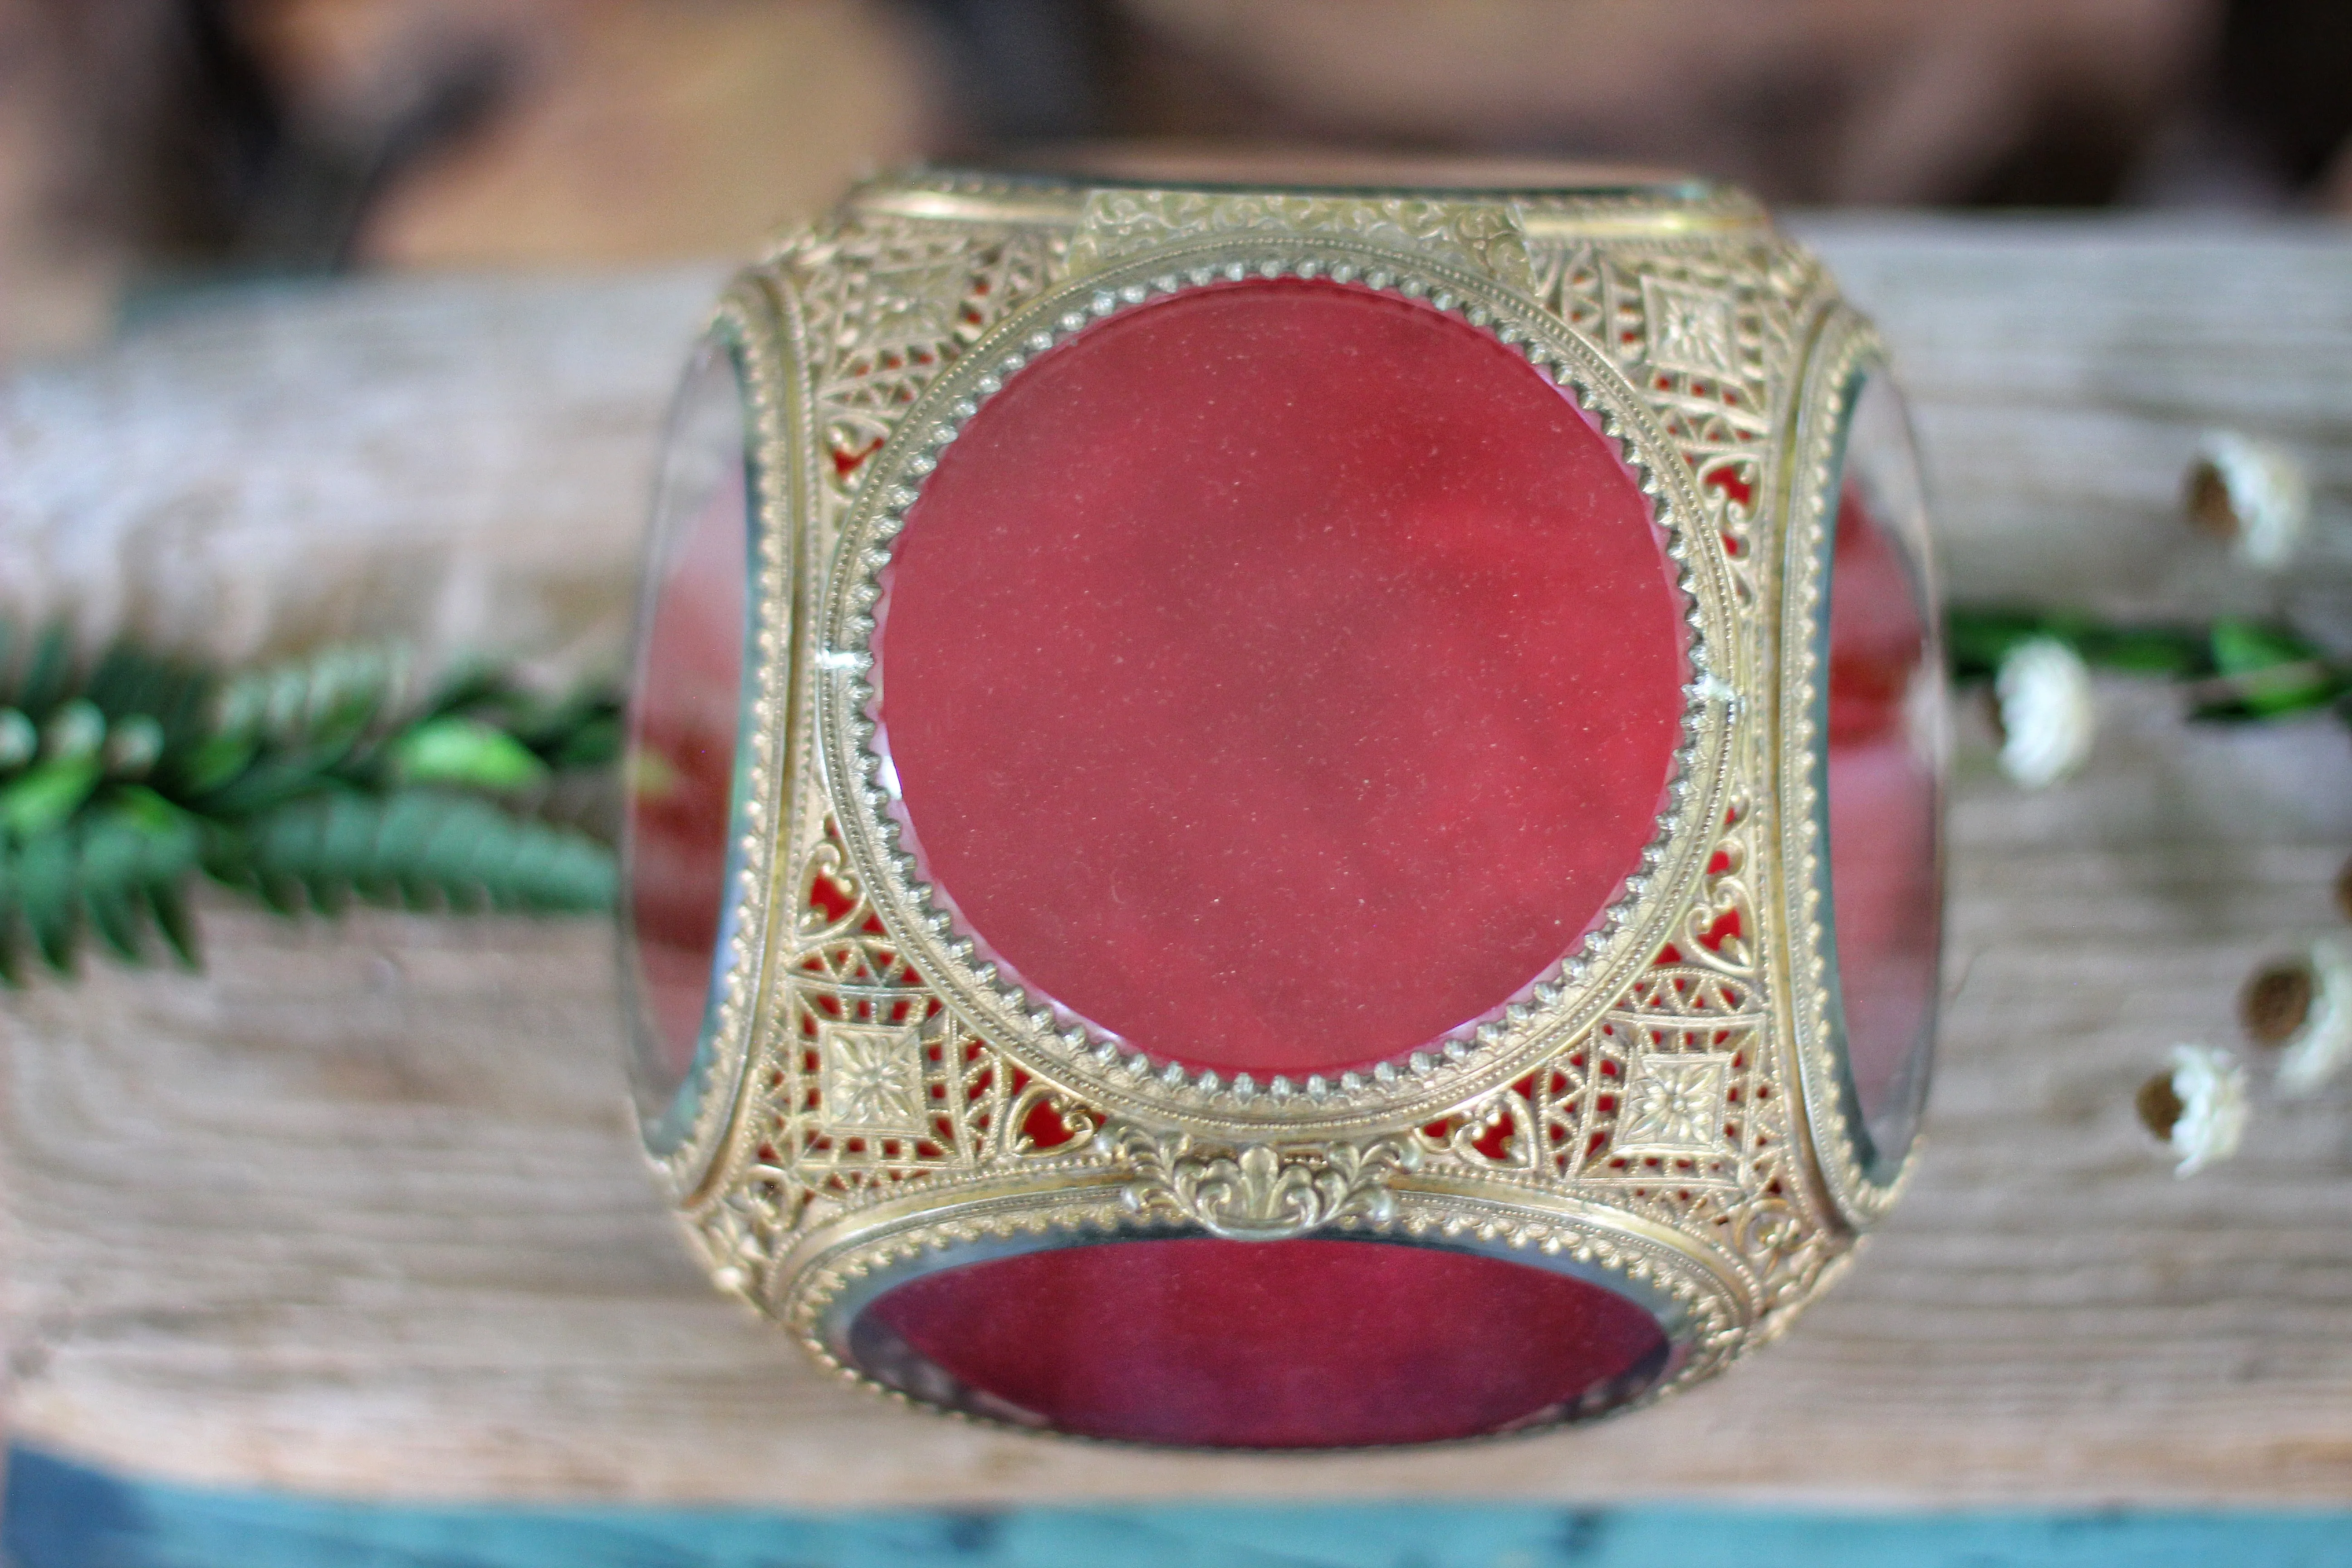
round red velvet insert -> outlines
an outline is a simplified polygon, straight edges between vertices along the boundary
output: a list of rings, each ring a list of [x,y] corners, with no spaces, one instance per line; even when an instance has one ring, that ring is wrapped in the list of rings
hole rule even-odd
[[[647,602],[630,710],[626,762],[628,927],[638,1008],[635,1082],[646,1117],[662,1114],[692,1070],[707,1006],[725,905],[730,811],[745,648],[750,526],[741,394],[730,353],[710,345],[689,372],[674,412],[654,521]]]
[[[1837,509],[1831,565],[1826,802],[1836,956],[1847,1065],[1874,1158],[1899,1160],[1913,1138],[1927,1067],[1938,980],[1941,905],[1937,827],[1941,775],[1934,713],[1942,674],[1916,553],[1926,547],[1915,512],[1917,481],[1907,437],[1891,387],[1874,376],[1858,398]]]
[[[1074,1013],[1158,1057],[1232,1072],[1328,1072],[1402,1054],[1494,1011],[1561,959],[1618,895],[1654,831],[1684,709],[1685,632],[1664,542],[1632,473],[1569,396],[1490,336],[1432,308],[1356,287],[1286,279],[1197,289],[1097,322],[1009,379],[946,451],[910,513],[885,581],[878,710],[920,865],[992,959]]]
[[[1666,1366],[1668,1342],[1650,1313],[1613,1290],[1581,1279],[1492,1258],[1384,1243],[1325,1239],[1255,1243],[1190,1238],[1134,1241],[1045,1251],[951,1268],[895,1288],[866,1309],[916,1351],[964,1384],[1076,1435],[1152,1443],[1266,1447],[1348,1447],[1436,1441],[1477,1436],[1531,1421],[1596,1413],[1647,1386]]]

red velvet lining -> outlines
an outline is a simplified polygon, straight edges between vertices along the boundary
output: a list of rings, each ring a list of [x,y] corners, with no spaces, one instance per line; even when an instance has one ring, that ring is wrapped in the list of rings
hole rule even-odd
[[[1489,335],[1427,306],[1360,289],[1286,279],[1196,289],[1100,321],[1013,376],[946,450],[900,535],[881,608],[880,715],[922,866],[999,963],[1071,1009],[1157,1056],[1230,1072],[1327,1072],[1402,1054],[1492,1012],[1556,963],[1618,895],[1652,834],[1679,737],[1686,633],[1662,539],[1630,469],[1569,396]]]
[[[1502,1258],[1395,1244],[1321,1238],[1268,1242],[1150,1238],[1049,1250],[950,1268],[896,1287],[866,1310],[954,1379],[1070,1433],[1162,1444],[1286,1447],[1401,1444],[1465,1437],[1613,1405],[1654,1379],[1667,1361],[1667,1342],[1650,1313],[1612,1289]]]

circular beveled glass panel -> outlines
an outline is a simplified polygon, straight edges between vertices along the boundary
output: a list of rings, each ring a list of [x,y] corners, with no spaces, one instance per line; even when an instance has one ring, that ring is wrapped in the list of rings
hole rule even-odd
[[[1687,630],[1662,533],[1631,469],[1570,396],[1490,335],[1424,304],[1351,286],[1286,279],[1197,288],[1096,322],[1014,374],[965,425],[909,510],[877,610],[877,717],[917,863],[992,962],[1129,1047],[1194,1068],[1269,1074],[1337,1071],[1399,1056],[1489,1017],[1559,963],[1621,895],[1657,828],[1684,717]]]
[[[752,526],[745,400],[734,351],[715,339],[700,346],[675,402],[661,465],[652,524],[625,757],[625,963],[633,1002],[633,1079],[646,1141],[659,1152],[675,1146],[692,1121],[691,1085],[700,1075],[729,916],[748,634]]]
[[[1883,372],[1868,372],[1851,398],[1838,477],[1829,563],[1828,678],[1825,683],[1825,806],[1834,1032],[1861,1125],[1858,1153],[1875,1180],[1891,1177],[1914,1140],[1927,1087],[1937,1013],[1942,904],[1939,828],[1944,758],[1944,670],[1927,564],[1927,526],[1916,461],[1900,397]]]
[[[1414,1245],[1335,1237],[1246,1242],[1188,1237],[1066,1247],[950,1267],[891,1288],[866,1307],[849,1331],[850,1355],[869,1376],[918,1397],[998,1419],[1102,1438],[1170,1445],[1257,1447],[1339,1447],[1444,1441],[1599,1415],[1646,1391],[1674,1365],[1671,1343],[1651,1311],[1604,1284],[1523,1262]]]

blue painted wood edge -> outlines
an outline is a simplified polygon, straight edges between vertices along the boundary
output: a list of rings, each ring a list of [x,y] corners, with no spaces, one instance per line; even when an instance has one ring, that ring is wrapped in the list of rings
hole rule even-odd
[[[1192,1505],[955,1510],[793,1511],[719,1508],[388,1505],[134,1481],[27,1447],[10,1450],[0,1538],[9,1568],[2345,1568],[2352,1563],[2352,1511],[1838,1513],[1758,1509],[1653,1507],[1587,1511],[1518,1503],[1390,1503],[1298,1506]]]

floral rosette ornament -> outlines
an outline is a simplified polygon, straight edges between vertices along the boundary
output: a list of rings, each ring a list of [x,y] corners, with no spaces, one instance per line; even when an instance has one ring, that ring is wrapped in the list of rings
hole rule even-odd
[[[1945,696],[1934,584],[1912,445],[1875,337],[1817,265],[1739,194],[1694,181],[1570,172],[1437,185],[1202,184],[1126,171],[1118,177],[908,174],[867,184],[740,276],[719,306],[678,399],[658,497],[632,717],[626,910],[645,1147],[714,1275],[858,1382],[973,1418],[1122,1441],[1287,1449],[1450,1440],[1601,1416],[1708,1377],[1810,1301],[1889,1206],[1913,1159],[1937,1001]]]

